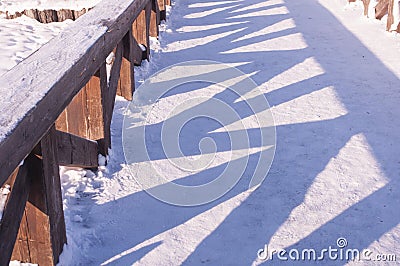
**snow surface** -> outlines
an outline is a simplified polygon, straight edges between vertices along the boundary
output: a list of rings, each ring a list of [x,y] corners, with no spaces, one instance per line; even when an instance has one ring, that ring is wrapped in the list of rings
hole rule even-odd
[[[386,33],[383,21],[370,20],[362,16],[362,4],[347,5],[345,0],[306,0],[302,1],[260,0],[197,1],[191,0],[177,0],[166,24],[162,24],[159,42],[153,38],[151,63],[144,62],[136,71],[138,85],[158,70],[179,62],[198,59],[221,61],[235,66],[255,80],[271,105],[277,129],[277,148],[273,165],[264,183],[256,190],[248,190],[246,178],[220,200],[201,206],[185,208],[169,205],[156,200],[143,191],[130,174],[122,150],[122,124],[127,102],[118,96],[112,123],[112,152],[107,166],[102,166],[97,173],[81,169],[61,168],[61,176],[68,241],[61,256],[59,265],[200,265],[256,265],[264,263],[257,258],[257,251],[267,243],[272,248],[322,249],[335,245],[337,238],[346,237],[349,248],[370,249],[376,253],[395,253],[400,261],[400,219],[399,206],[400,150],[398,145],[400,101],[400,76],[399,35]],[[164,104],[158,106],[160,112],[167,112],[172,103],[208,94],[207,88],[187,89],[171,92]],[[229,102],[245,118],[246,114],[239,100],[228,94],[221,93],[215,97]],[[181,177],[188,183],[199,178],[212,178],[219,170],[212,168],[192,176]],[[183,141],[197,144],[186,148],[188,153],[196,154],[199,134],[194,140],[189,133]],[[219,137],[214,131],[206,131],[215,127],[202,120],[206,137]],[[254,171],[255,154],[246,170],[245,177]],[[344,261],[323,261],[328,265],[343,265]],[[161,158],[157,163],[168,166],[169,161]],[[362,265],[382,265],[382,263],[371,261]]]
[[[26,16],[24,16],[10,20],[0,18],[0,45],[2,48],[0,52],[1,63],[0,68],[0,76],[12,68],[37,50],[55,36],[63,29],[67,26],[71,24],[72,20],[68,20],[62,23],[58,22],[47,24],[43,24]]]

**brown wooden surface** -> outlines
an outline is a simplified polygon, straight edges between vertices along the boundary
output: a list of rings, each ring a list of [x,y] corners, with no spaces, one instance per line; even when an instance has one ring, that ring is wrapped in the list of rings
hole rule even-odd
[[[150,29],[151,19],[152,7],[152,3],[153,2],[149,1],[145,8],[145,31],[146,49],[146,59],[149,60],[150,58]],[[143,29],[142,30],[143,32]]]
[[[387,25],[386,27],[387,31],[390,31],[392,27],[394,22],[394,18],[393,14],[395,6],[397,9],[398,7],[394,4],[396,0],[389,0],[388,7],[388,14]],[[394,26],[395,31],[400,32],[400,22],[399,24]]]
[[[150,27],[150,36],[154,37],[158,37],[159,33],[159,29],[158,26],[160,23],[160,12],[158,0],[151,0],[152,4],[151,12]]]
[[[147,42],[146,31],[144,30],[146,27],[146,22],[145,9],[144,11],[143,9],[137,18],[133,23],[132,25],[132,29],[133,35],[136,40],[138,44],[144,45],[146,48],[147,50]]]
[[[73,10],[65,9],[60,9],[62,10],[58,10],[57,13],[58,22],[60,22],[64,21],[68,19],[75,20],[75,18]]]
[[[123,59],[123,52],[124,46],[122,40],[118,45],[116,49],[114,62],[110,71],[110,76],[108,84],[106,83],[101,86],[102,92],[101,92],[103,108],[104,128],[104,138],[100,145],[104,147],[102,147],[101,153],[105,155],[108,154],[108,148],[111,148],[111,123],[117,89],[121,90],[119,95],[130,94],[126,90],[130,88],[131,84],[130,81],[130,77],[120,76],[122,61],[127,59]],[[104,68],[104,75],[106,75]]]
[[[23,215],[26,202],[28,197],[30,186],[30,172],[35,171],[35,164],[37,160],[30,155],[25,161],[23,166],[20,167],[17,175],[6,206],[3,212],[3,216],[0,225],[0,253],[1,251],[0,262],[1,266],[8,264],[12,255],[15,242],[18,232],[20,223]]]
[[[163,0],[156,0],[158,1],[158,5],[160,12],[160,20],[166,20],[166,6],[165,2],[167,1]]]
[[[132,50],[132,57],[133,61],[136,66],[140,66],[142,61],[142,60],[146,59],[146,51],[144,51],[139,47],[138,43],[134,37],[133,35],[133,31],[131,30],[123,37],[124,51],[123,56],[131,63],[131,59],[130,54]]]
[[[364,15],[367,16],[368,16],[368,12],[370,1],[371,0],[363,0],[364,10]]]
[[[98,140],[104,138],[103,131],[103,122],[101,101],[100,88],[100,78],[94,75],[73,100],[56,121],[56,129],[84,138],[94,140]]]
[[[41,23],[62,22],[68,19],[75,20],[84,14],[88,12],[86,9],[78,10],[60,9],[62,10],[48,10],[28,9],[30,10],[25,10],[21,12],[18,12],[11,14],[7,12],[5,14],[6,19],[13,19],[25,15],[38,21]]]
[[[61,131],[57,131],[58,158],[59,164],[63,166],[71,166],[87,168],[91,168],[98,167],[98,147],[97,142],[86,139],[67,133]]]
[[[42,265],[55,265],[66,241],[65,224],[62,204],[61,189],[57,153],[57,132],[53,126],[40,142],[41,158],[35,156],[34,169],[29,168],[29,175],[31,182],[29,197],[25,208],[24,221],[21,226],[18,240],[20,247],[16,247],[13,255],[13,259]],[[29,260],[26,260],[26,242],[29,253]]]
[[[51,40],[22,63],[0,77],[0,92],[3,96],[0,100],[0,119],[7,122],[0,124],[0,132],[9,132],[6,137],[0,135],[0,185],[3,185],[14,170],[45,134],[73,98],[90,79],[104,62],[106,58],[128,31],[133,21],[149,0],[136,0],[128,3],[122,0],[116,0],[111,3],[104,1],[99,3],[93,10],[69,27],[68,31]],[[105,26],[101,28],[96,27],[97,37],[90,33],[96,24]],[[29,76],[29,87],[23,81]],[[11,90],[13,94],[12,99],[7,96]],[[78,35],[81,42],[75,42]],[[62,65],[57,58],[63,58]],[[24,105],[17,101],[23,99]],[[56,49],[47,49],[50,47],[56,47]],[[24,101],[27,96],[30,101]],[[104,14],[104,10],[110,11]],[[86,51],[81,53],[76,51]]]
[[[45,213],[46,217],[45,221],[49,220],[50,242],[45,244],[46,246],[50,246],[53,252],[53,260],[56,264],[66,242],[66,233],[65,226],[61,190],[61,185],[59,173],[59,166],[57,154],[58,147],[57,144],[57,135],[54,125],[47,135],[42,139],[41,144],[42,153],[43,181],[42,183],[45,194],[41,195],[35,191],[39,197],[41,197],[42,201],[46,203],[47,212]],[[31,189],[30,196],[35,195]],[[40,230],[37,234],[41,235]],[[33,204],[35,202],[29,201]],[[29,225],[29,219],[28,221],[28,227]]]
[[[375,8],[375,15],[376,19],[382,19],[383,16],[387,14],[388,10],[389,0],[379,0],[379,1]]]

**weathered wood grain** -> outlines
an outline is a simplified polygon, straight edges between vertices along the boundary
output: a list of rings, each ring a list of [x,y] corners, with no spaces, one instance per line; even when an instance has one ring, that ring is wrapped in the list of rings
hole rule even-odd
[[[152,4],[151,12],[150,27],[150,36],[154,37],[158,37],[159,33],[159,30],[158,26],[160,23],[160,10],[158,0],[151,0]]]
[[[382,19],[383,16],[387,14],[388,10],[389,0],[379,0],[379,1],[375,8],[375,15],[376,19]]]
[[[370,3],[370,0],[363,0],[364,10],[364,16],[368,16],[368,11]]]
[[[56,134],[57,138],[57,142],[58,158],[59,165],[66,166],[71,166],[87,168],[93,168],[98,167],[98,147],[97,142],[86,139],[67,133],[58,130]]]
[[[24,165],[19,168],[8,202],[4,210],[2,219],[0,225],[0,249],[1,253],[0,260],[0,265],[8,265],[12,255],[14,246],[23,214],[30,188],[30,173],[35,170],[36,163],[38,159],[34,158],[34,156],[28,156],[24,163]]]
[[[18,257],[22,253],[14,252],[14,259],[41,265],[55,265],[66,241],[65,225],[62,205],[61,188],[58,163],[57,150],[57,132],[53,126],[40,142],[40,154],[33,154],[34,160],[34,168],[29,168],[28,174],[31,179],[30,191],[27,204],[25,205],[24,221],[21,225],[18,240],[22,246],[27,242],[27,248],[29,252],[29,260],[23,258],[22,256]]]

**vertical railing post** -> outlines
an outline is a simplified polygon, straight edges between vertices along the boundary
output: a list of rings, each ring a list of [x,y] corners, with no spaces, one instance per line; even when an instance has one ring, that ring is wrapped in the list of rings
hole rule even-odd
[[[40,143],[37,150],[33,152],[27,160],[27,175],[31,181],[29,188],[29,194],[17,239],[17,244],[14,248],[13,259],[42,265],[55,265],[58,261],[64,245],[66,242],[66,234],[61,192],[61,187],[57,154],[57,139],[54,125],[43,138]],[[13,192],[18,186],[17,182],[21,182],[18,175],[13,188]],[[10,203],[14,200],[10,195]]]

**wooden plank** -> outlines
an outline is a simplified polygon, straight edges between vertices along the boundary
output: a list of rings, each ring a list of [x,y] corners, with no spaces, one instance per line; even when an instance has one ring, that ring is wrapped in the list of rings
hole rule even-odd
[[[375,15],[376,19],[382,19],[383,16],[387,14],[388,10],[389,2],[389,0],[379,0],[379,1],[375,8]]]
[[[28,230],[25,210],[24,209],[24,214],[21,221],[19,229],[18,234],[14,247],[12,257],[11,259],[23,262],[29,262],[30,260],[29,247],[28,242],[29,244],[28,237]]]
[[[57,130],[66,132],[74,135],[93,140],[98,140],[104,138],[103,131],[103,123],[100,88],[100,78],[97,76],[93,76],[89,81],[72,101],[56,121],[56,126]]]
[[[84,7],[83,9],[78,11],[74,10],[73,12],[74,14],[74,18],[75,20],[82,16],[86,13],[87,13],[87,11]]]
[[[74,12],[73,10],[65,9],[60,9],[62,10],[57,10],[57,14],[58,22],[62,22],[68,19],[75,20]]]
[[[87,110],[86,105],[87,101],[86,94],[86,85],[73,99],[71,102],[56,121],[56,129],[62,131],[79,136],[83,138],[89,138],[88,127]]]
[[[0,171],[0,185],[3,185],[12,172],[34,147],[54,123],[57,118],[81,89],[90,79],[104,62],[108,55],[128,31],[133,21],[149,0],[138,0],[132,1],[116,0],[114,1],[103,1],[69,27],[68,30],[57,36],[43,46],[31,56],[0,77],[0,132]]]
[[[123,60],[128,61],[123,58],[123,53],[124,45],[122,40],[116,48],[115,59],[110,72],[110,76],[108,84],[106,82],[102,87],[102,98],[104,125],[104,138],[99,144],[101,147],[101,153],[104,155],[108,154],[108,148],[111,148],[111,133],[110,129],[116,94],[117,94],[117,87],[120,91],[120,95],[127,97],[129,93],[131,85],[130,81],[127,77],[120,75],[122,63]],[[104,75],[106,75],[104,68]]]
[[[396,12],[400,12],[399,9],[399,2],[396,0],[389,0],[388,11],[387,28],[386,26],[387,31],[395,31],[400,32],[400,24],[399,22],[394,20],[394,13]],[[395,23],[397,23],[397,25],[392,25]]]
[[[146,59],[149,60],[150,58],[150,25],[152,9],[152,3],[150,2],[149,1],[145,8],[145,29],[146,47]],[[158,26],[157,27],[158,29]]]
[[[139,48],[140,51],[137,50],[138,46],[133,36],[132,35],[132,31],[129,31],[126,36],[123,40],[123,58],[121,58],[121,64],[119,73],[119,77],[117,91],[117,95],[121,96],[128,100],[132,100],[132,97],[134,89],[134,80],[131,75],[131,63],[129,62],[134,62],[135,65],[138,61],[138,57],[140,56],[140,63],[142,59],[142,50]],[[114,78],[118,78],[115,74],[113,79],[109,78],[114,82]]]
[[[101,83],[100,77],[99,73],[98,76],[93,76],[87,84],[83,90],[86,94],[86,111],[88,138],[92,140],[96,140],[104,138],[103,127],[103,120],[101,94]],[[103,63],[104,67],[105,67],[105,62]]]
[[[60,131],[56,131],[57,138],[58,160],[60,165],[65,166],[71,166],[87,168],[91,168],[98,167],[98,147],[97,142],[86,139],[67,133]]]
[[[160,21],[163,20],[165,21],[166,19],[166,6],[165,2],[167,1],[163,0],[157,0],[158,2],[158,4],[160,12]]]
[[[370,0],[363,0],[364,10],[364,16],[368,16],[368,10],[369,8]]]
[[[143,45],[146,49],[147,51],[147,45],[146,30],[146,21],[145,10],[142,10],[142,11],[132,25],[132,29],[133,35],[138,44]]]
[[[393,9],[394,7],[394,0],[389,0],[388,7],[388,15],[386,29],[388,31],[390,31],[391,28],[393,23],[394,23]]]
[[[154,37],[158,37],[159,35],[159,30],[158,26],[160,23],[160,12],[158,0],[151,0],[152,4],[151,12],[150,25],[150,36]]]
[[[149,38],[150,30],[151,8],[151,2],[148,2],[148,3],[134,22],[132,26],[132,30],[135,40],[146,48],[145,55],[145,59],[149,59],[150,51],[150,42]]]
[[[123,53],[124,58],[129,60],[131,63],[131,59],[130,54],[132,50],[133,60],[133,61],[136,66],[140,66],[142,60],[146,59],[146,51],[143,51],[139,46],[139,45],[133,35],[133,31],[131,29],[125,36],[123,39],[124,49],[124,55]]]
[[[53,255],[53,261],[55,265],[58,261],[61,253],[66,242],[66,233],[63,208],[61,190],[61,186],[57,153],[58,148],[57,143],[57,136],[55,127],[53,126],[46,137],[43,138],[41,142],[44,188],[45,192],[44,197],[47,204],[47,213],[50,229],[50,236],[51,242],[48,244],[52,246]],[[29,219],[28,221],[28,227],[29,225]],[[32,189],[30,194],[32,194]]]
[[[30,173],[36,170],[37,159],[32,156],[28,156],[23,165],[19,169],[7,204],[3,212],[3,216],[0,225],[0,249],[1,253],[0,260],[0,265],[8,265],[12,255],[19,228],[28,196],[30,187]]]
[[[58,261],[59,257],[66,242],[66,236],[63,210],[61,193],[61,189],[57,153],[57,135],[55,127],[52,127],[40,142],[41,154],[42,159],[35,163],[36,168],[34,172],[30,171],[29,175],[32,179],[28,201],[25,208],[25,214],[27,230],[29,255],[30,257],[29,262],[41,265],[55,265]]]
[[[12,258],[18,258],[19,261],[29,261],[29,254],[28,243],[27,234],[26,219],[22,218],[21,221],[16,242],[15,242],[13,251]],[[6,183],[10,186],[10,189],[12,192],[19,169],[19,166],[11,176]],[[8,195],[8,200],[7,198],[6,205],[7,205],[10,199],[10,195]]]

